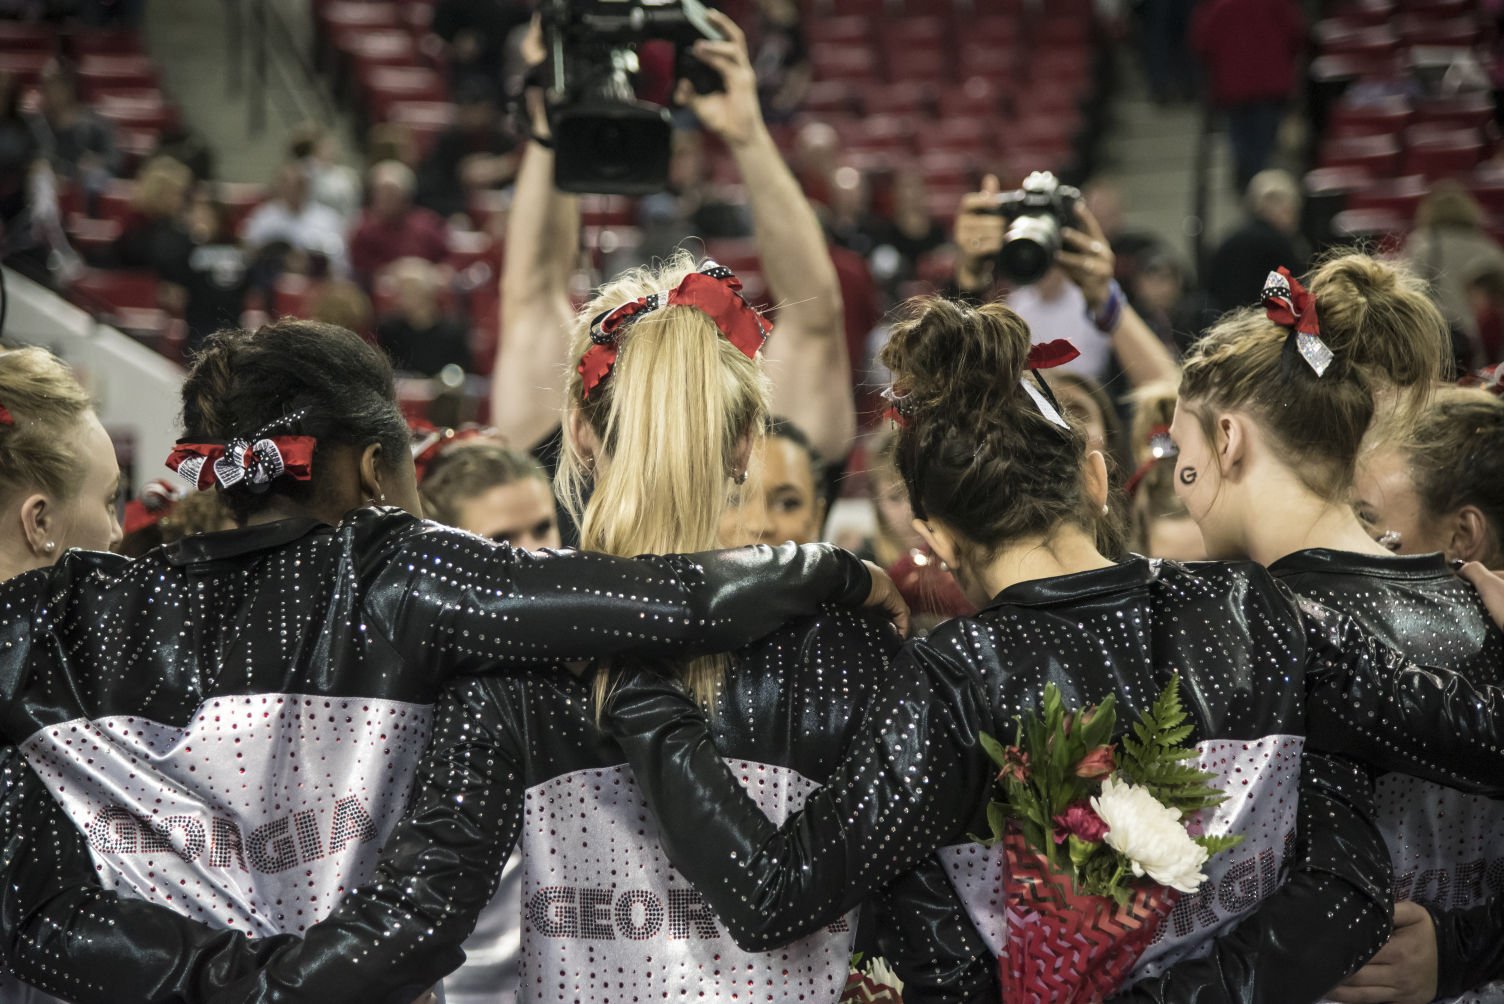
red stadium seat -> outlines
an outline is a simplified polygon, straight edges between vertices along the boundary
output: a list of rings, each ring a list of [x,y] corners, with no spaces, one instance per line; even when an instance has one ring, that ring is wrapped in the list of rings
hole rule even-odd
[[[954,65],[950,55],[941,49],[922,49],[896,53],[888,58],[887,66],[889,79],[899,81],[946,82],[954,76]]]
[[[620,196],[587,195],[580,198],[581,225],[606,227],[617,226],[631,226],[637,222],[637,213],[634,200]]]
[[[101,91],[128,88],[146,89],[160,87],[154,62],[145,55],[116,55],[96,54],[84,56],[79,62],[78,73],[81,90],[90,96]]]
[[[483,232],[451,230],[445,262],[459,273],[477,262],[486,261],[499,273],[501,258],[501,246],[488,234]]]
[[[116,220],[96,220],[74,213],[68,220],[67,233],[70,241],[87,261],[102,261],[110,254],[114,243],[122,231],[122,225]]]
[[[0,52],[23,52],[41,55],[48,55],[56,45],[57,33],[53,25],[3,19],[0,23]]]
[[[152,97],[129,97],[120,91],[96,96],[92,102],[93,110],[102,117],[114,123],[118,128],[150,131],[160,133],[176,126],[179,117],[176,108],[164,102],[157,91]],[[155,92],[139,92],[145,94],[152,94]]]
[[[1347,201],[1352,210],[1385,210],[1395,214],[1407,221],[1413,218],[1415,208],[1423,197],[1429,192],[1430,188],[1424,177],[1410,175],[1394,178],[1388,178],[1375,182],[1352,194]]]
[[[1322,144],[1319,159],[1321,167],[1351,167],[1363,169],[1374,179],[1393,175],[1399,163],[1400,147],[1394,136],[1369,136],[1333,137]]]
[[[1404,159],[1404,171],[1409,174],[1419,174],[1431,179],[1469,175],[1485,157],[1486,146],[1475,129],[1427,129],[1421,126],[1411,127],[1407,135],[1407,146]]]
[[[70,293],[87,302],[116,309],[131,308],[150,310],[158,309],[157,291],[158,281],[156,273],[146,270],[118,270],[90,269],[72,283]]]
[[[979,158],[969,153],[959,153],[931,150],[920,156],[919,166],[927,185],[945,189],[965,188],[974,189],[989,166]]]
[[[357,78],[372,115],[376,120],[385,120],[390,117],[391,108],[399,103],[416,102],[443,103],[447,97],[447,87],[443,78],[434,70],[419,66],[372,65],[361,67]]]
[[[337,0],[318,5],[315,12],[317,22],[326,30],[396,28],[402,26],[398,3],[370,0]]]
[[[872,21],[864,16],[830,16],[822,15],[808,19],[806,23],[810,41],[816,44],[820,43],[865,46],[870,44],[872,37]]]
[[[1356,104],[1340,102],[1332,111],[1327,130],[1327,135],[1344,136],[1387,135],[1399,136],[1412,119],[1413,109],[1408,99],[1398,96],[1370,103]]]
[[[346,29],[333,34],[334,46],[347,56],[357,68],[380,65],[389,66],[411,66],[417,64],[420,57],[415,43],[408,31],[397,29],[364,30],[360,29]]]
[[[858,115],[863,105],[863,100],[857,88],[848,81],[838,80],[818,80],[811,83],[803,104],[803,110],[817,116],[832,113],[844,115]]]
[[[22,87],[33,86],[39,82],[42,71],[53,56],[47,51],[0,51],[0,73],[9,74]]]
[[[933,116],[937,114],[938,93],[936,88],[930,83],[908,79],[894,72],[897,82],[867,88],[864,95],[864,103],[867,113],[873,115],[918,115]]]
[[[1322,52],[1329,55],[1372,56],[1384,56],[1399,51],[1400,40],[1393,28],[1387,25],[1355,28],[1345,24],[1327,21],[1317,25],[1316,34]]]
[[[1439,19],[1431,14],[1413,13],[1400,18],[1398,22],[1398,32],[1406,45],[1415,45],[1469,48],[1478,43],[1480,34],[1477,20],[1473,16]]]
[[[1001,91],[995,83],[985,77],[974,76],[966,78],[959,88],[947,91],[942,97],[942,112],[949,114],[981,120],[978,127],[1002,114]]]
[[[123,222],[130,216],[136,187],[134,180],[122,179],[115,179],[108,182],[105,188],[98,196],[96,202],[96,217],[100,219],[113,220]]]
[[[1492,120],[1495,111],[1493,101],[1485,94],[1479,93],[1452,98],[1418,103],[1415,108],[1414,124],[1421,125],[1479,129]]]
[[[1351,209],[1339,213],[1333,218],[1332,225],[1333,234],[1340,240],[1347,242],[1376,242],[1381,252],[1389,252],[1398,248],[1408,227],[1408,220],[1401,214],[1385,210]]]
[[[455,109],[453,104],[448,102],[414,101],[392,102],[386,109],[387,119],[404,125],[410,132],[421,156],[427,156],[437,139],[453,121]]]
[[[69,42],[76,56],[95,55],[119,55],[142,54],[146,51],[139,33],[133,29],[86,29],[75,31],[71,36]]]
[[[264,186],[254,183],[218,182],[215,187],[215,198],[225,207],[230,233],[238,233],[245,218],[267,197]]]
[[[816,79],[865,81],[878,79],[875,55],[871,49],[845,46],[817,45],[811,47],[811,58]]]
[[[1356,0],[1340,8],[1339,16],[1351,23],[1359,25],[1379,26],[1389,23],[1396,15],[1396,5],[1394,0]]]

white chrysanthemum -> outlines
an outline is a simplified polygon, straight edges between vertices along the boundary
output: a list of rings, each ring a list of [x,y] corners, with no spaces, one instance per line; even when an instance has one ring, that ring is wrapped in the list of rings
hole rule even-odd
[[[1129,860],[1135,876],[1147,875],[1156,882],[1186,893],[1193,893],[1207,878],[1201,871],[1209,853],[1194,841],[1183,826],[1176,811],[1159,802],[1148,790],[1110,777],[1103,782],[1100,795],[1092,799],[1093,807],[1109,828],[1104,841]]]

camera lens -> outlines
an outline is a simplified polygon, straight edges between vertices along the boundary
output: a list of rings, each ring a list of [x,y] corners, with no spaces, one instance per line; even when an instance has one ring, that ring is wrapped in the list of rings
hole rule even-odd
[[[1021,216],[1010,226],[999,254],[999,266],[1007,278],[1015,284],[1029,284],[1042,278],[1051,266],[1060,247],[1060,230],[1051,217]]]

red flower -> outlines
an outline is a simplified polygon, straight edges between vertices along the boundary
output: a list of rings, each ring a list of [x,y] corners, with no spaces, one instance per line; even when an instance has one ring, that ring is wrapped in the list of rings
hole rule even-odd
[[[1065,811],[1053,817],[1055,832],[1054,836],[1057,843],[1063,843],[1070,835],[1089,843],[1098,843],[1110,829],[1085,800],[1068,805]]]
[[[1026,782],[1030,774],[1030,755],[1015,744],[1007,747],[1005,751],[1005,763],[997,775],[997,781],[1015,780],[1021,782]]]
[[[1114,753],[1113,748],[1109,745],[1101,745],[1087,753],[1075,766],[1074,772],[1077,777],[1091,779],[1105,776],[1115,770]]]

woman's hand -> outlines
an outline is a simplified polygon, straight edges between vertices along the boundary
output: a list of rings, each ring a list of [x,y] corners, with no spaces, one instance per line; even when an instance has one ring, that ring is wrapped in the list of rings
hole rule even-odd
[[[1429,1004],[1436,996],[1438,985],[1438,957],[1434,923],[1427,909],[1409,900],[1395,903],[1393,933],[1389,941],[1372,959],[1331,993],[1331,999],[1346,1004]]]
[[[727,37],[725,41],[698,39],[692,47],[693,55],[720,74],[725,91],[700,95],[687,80],[678,81],[674,95],[676,103],[689,107],[705,128],[733,148],[747,144],[766,134],[758,97],[757,84],[744,33],[732,19],[720,11],[708,10],[707,19]]]
[[[871,608],[879,608],[889,617],[902,636],[907,637],[910,629],[910,611],[896,585],[883,569],[869,561],[863,561],[872,579],[871,590],[864,606]]]
[[[1504,629],[1504,578],[1498,573],[1485,568],[1481,563],[1475,561],[1466,563],[1458,570],[1458,574],[1473,585],[1487,608],[1491,616],[1500,627]]]
[[[1098,222],[1083,203],[1076,202],[1076,212],[1079,228],[1067,227],[1062,229],[1063,248],[1057,256],[1057,262],[1069,277],[1081,290],[1089,308],[1095,314],[1101,310],[1110,297],[1110,286],[1115,274],[1115,256]]]
[[[984,292],[992,283],[993,261],[1001,248],[1005,232],[1005,218],[988,210],[996,210],[1000,186],[996,175],[987,175],[982,182],[981,190],[963,196],[957,209],[953,233],[953,241],[957,250],[956,283],[961,290],[976,293]]]

